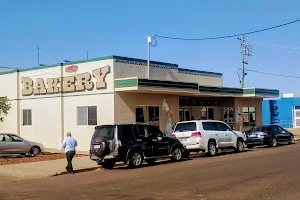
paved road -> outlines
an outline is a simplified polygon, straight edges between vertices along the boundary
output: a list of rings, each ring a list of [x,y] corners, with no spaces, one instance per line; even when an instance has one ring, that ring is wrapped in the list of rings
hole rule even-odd
[[[81,199],[102,199],[107,200],[114,199],[146,200],[169,199],[177,199],[186,200],[195,199],[199,200],[214,199],[253,199],[257,200],[264,199],[282,199],[286,200],[291,199],[300,199],[300,143],[292,145],[279,147],[275,148],[255,148],[254,150],[241,153],[229,153],[211,158],[203,156],[197,156],[189,160],[178,163],[163,162],[154,166],[145,166],[139,169],[120,168],[107,171],[101,170],[76,174],[27,181],[13,182],[0,185],[0,199],[18,199],[22,200],[31,199],[70,199],[74,200]]]

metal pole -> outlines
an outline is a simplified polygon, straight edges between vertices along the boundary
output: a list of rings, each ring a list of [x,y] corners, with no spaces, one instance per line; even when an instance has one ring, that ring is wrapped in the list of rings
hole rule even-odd
[[[147,77],[149,80],[150,76],[150,50],[151,36],[148,36],[147,45],[148,53],[147,68]]]
[[[40,47],[39,46],[37,47],[38,53],[38,66],[40,66],[40,61],[39,60],[40,54],[39,56]]]
[[[88,59],[88,51],[86,51],[86,59]]]
[[[245,48],[244,41],[245,43],[244,39],[244,35],[242,35],[241,38],[241,47],[242,53],[241,51],[242,55],[242,77],[241,84],[241,88],[244,88],[245,70],[244,65],[245,63],[244,58],[245,52]]]

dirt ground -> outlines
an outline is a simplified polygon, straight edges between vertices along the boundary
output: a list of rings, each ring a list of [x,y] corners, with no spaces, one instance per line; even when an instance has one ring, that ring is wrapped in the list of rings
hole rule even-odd
[[[63,153],[44,153],[34,157],[30,156],[21,156],[17,155],[9,156],[1,156],[0,159],[0,165],[20,164],[22,163],[37,162],[44,161],[61,159],[65,159],[66,157],[67,156]],[[86,155],[81,155],[79,154],[75,157],[84,156]]]

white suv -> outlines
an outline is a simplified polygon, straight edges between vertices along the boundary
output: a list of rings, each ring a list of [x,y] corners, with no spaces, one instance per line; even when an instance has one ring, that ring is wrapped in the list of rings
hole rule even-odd
[[[221,121],[213,120],[196,120],[192,121],[178,122],[171,137],[179,139],[184,146],[185,146],[187,150],[192,151],[202,151],[206,153],[211,156],[216,156],[218,149],[234,148],[238,152],[243,151],[244,146],[245,136],[242,132],[233,130],[225,123]]]

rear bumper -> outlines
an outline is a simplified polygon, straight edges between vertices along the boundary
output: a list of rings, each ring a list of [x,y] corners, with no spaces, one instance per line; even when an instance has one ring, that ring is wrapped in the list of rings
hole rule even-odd
[[[245,139],[245,144],[267,144],[271,141],[271,137],[267,136],[262,136],[264,137],[259,137],[255,138],[247,137],[246,141]]]

